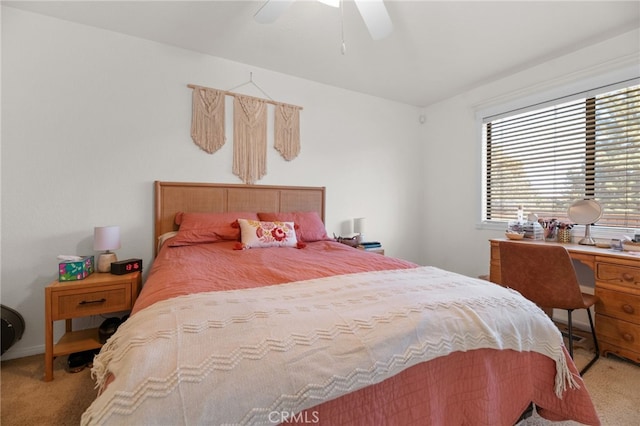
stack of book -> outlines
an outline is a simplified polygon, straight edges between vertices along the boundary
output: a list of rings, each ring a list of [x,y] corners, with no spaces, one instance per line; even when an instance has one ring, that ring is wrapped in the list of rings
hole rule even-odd
[[[360,243],[359,248],[366,250],[372,250],[379,249],[382,247],[380,242],[374,242],[364,242]]]

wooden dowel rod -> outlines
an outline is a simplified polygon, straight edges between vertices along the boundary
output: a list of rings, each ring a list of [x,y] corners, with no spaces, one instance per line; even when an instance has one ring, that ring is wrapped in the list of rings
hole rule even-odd
[[[266,99],[242,94],[228,91],[220,91],[226,93],[224,94],[233,97],[238,96],[242,96],[254,99],[258,99],[267,103],[275,105],[282,105],[300,109],[303,110],[303,108],[299,106],[291,104],[284,103]],[[192,89],[213,89],[208,87],[190,84],[186,86]],[[217,90],[216,88],[212,90]]]

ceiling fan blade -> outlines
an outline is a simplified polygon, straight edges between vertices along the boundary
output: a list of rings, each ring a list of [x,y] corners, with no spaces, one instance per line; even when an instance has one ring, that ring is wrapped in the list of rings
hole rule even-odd
[[[388,36],[393,31],[393,26],[390,17],[384,4],[383,0],[355,0],[355,3],[366,25],[371,36],[375,40],[379,40]]]
[[[267,0],[259,10],[255,13],[254,18],[258,23],[268,24],[275,22],[294,0]]]

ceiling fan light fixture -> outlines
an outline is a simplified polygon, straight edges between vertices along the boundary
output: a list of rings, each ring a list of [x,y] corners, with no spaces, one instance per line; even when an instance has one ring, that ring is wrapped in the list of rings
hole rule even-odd
[[[390,35],[393,30],[393,26],[385,5],[383,0],[354,0],[358,10],[373,40],[380,40]],[[295,0],[266,0],[258,11],[254,15],[255,22],[265,24],[274,23]],[[325,4],[343,9],[343,0],[317,0]]]

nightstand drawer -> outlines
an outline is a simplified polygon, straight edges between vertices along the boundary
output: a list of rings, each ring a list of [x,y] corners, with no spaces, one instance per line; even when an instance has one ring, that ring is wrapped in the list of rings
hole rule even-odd
[[[596,296],[600,299],[596,305],[596,311],[601,314],[631,322],[636,324],[640,324],[640,296],[630,294],[596,287],[595,292]]]
[[[52,307],[52,320],[86,316],[109,312],[123,311],[131,309],[131,293],[130,286],[126,284],[118,284],[110,286],[102,286],[94,291],[87,290],[83,291],[71,290],[67,292],[63,291],[58,291],[53,294]]]

